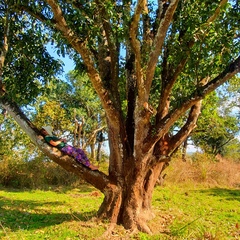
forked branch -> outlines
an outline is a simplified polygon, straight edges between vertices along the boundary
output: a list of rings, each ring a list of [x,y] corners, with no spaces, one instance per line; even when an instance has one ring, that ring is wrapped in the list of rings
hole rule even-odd
[[[55,0],[47,0],[47,1],[51,8],[53,12],[56,23],[55,28],[61,32],[66,39],[81,56],[84,62],[87,69],[87,72],[89,76],[94,88],[98,94],[101,100],[103,106],[105,110],[110,123],[116,128],[120,127],[119,126],[120,118],[118,113],[114,107],[111,100],[109,95],[106,89],[104,88],[102,80],[98,72],[95,67],[94,58],[91,52],[87,47],[86,43],[79,39],[77,35],[67,24],[60,7]]]
[[[178,133],[171,138],[170,147],[170,152],[174,152],[176,148],[178,148],[187,138],[196,126],[197,126],[196,123],[201,111],[201,105],[202,101],[201,100],[196,103],[196,104],[192,106],[187,120],[183,127],[178,131]],[[172,146],[174,146],[175,147],[171,149]]]
[[[146,143],[144,149],[146,150],[152,146],[165,134],[167,133],[177,119],[178,119],[189,109],[194,105],[199,103],[198,102],[201,100],[208,94],[215,90],[218,87],[229,80],[230,79],[235,75],[240,72],[240,55],[236,60],[228,65],[222,73],[221,73],[211,81],[194,92],[193,91],[192,96],[188,97],[186,101],[182,103],[180,107],[175,109],[166,115],[160,122],[156,124],[155,129],[157,129],[157,133],[152,137],[148,137],[145,140]]]

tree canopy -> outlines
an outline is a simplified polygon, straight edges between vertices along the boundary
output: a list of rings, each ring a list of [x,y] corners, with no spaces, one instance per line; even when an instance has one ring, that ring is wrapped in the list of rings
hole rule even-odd
[[[239,10],[238,3],[226,0],[202,1],[169,0],[149,1],[145,0],[133,1],[84,1],[80,0],[66,1],[62,0],[30,1],[1,0],[0,12],[1,16],[1,62],[0,69],[1,93],[1,104],[44,153],[58,164],[80,176],[104,193],[105,197],[98,213],[100,217],[108,217],[111,223],[122,223],[125,227],[150,232],[146,222],[151,216],[151,198],[154,187],[159,175],[168,164],[173,154],[195,128],[201,109],[202,99],[240,72]],[[88,79],[98,96],[105,112],[110,150],[108,175],[98,171],[92,171],[74,163],[74,160],[56,151],[38,138],[39,131],[18,107],[31,102],[40,94],[48,88],[48,82],[53,80],[60,66],[46,51],[45,43],[53,40],[59,54],[67,54],[75,61],[77,69],[87,73]],[[177,131],[173,132],[177,121],[179,122]]]

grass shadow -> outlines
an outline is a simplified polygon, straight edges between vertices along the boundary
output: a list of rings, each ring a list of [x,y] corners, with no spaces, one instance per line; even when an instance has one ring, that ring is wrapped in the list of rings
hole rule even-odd
[[[211,196],[218,196],[226,199],[227,200],[235,200],[240,201],[240,190],[234,189],[218,188],[212,188],[210,189],[198,190],[198,192],[210,195]]]
[[[90,212],[85,211],[81,213],[77,211],[71,211],[71,209],[68,209],[69,213],[61,213],[61,211],[53,213],[49,210],[49,211],[44,210],[41,208],[45,206],[49,209],[51,209],[51,206],[58,207],[56,206],[66,205],[66,202],[57,201],[50,201],[42,202],[27,200],[13,200],[4,197],[0,197],[0,222],[2,227],[9,229],[12,231],[16,231],[20,229],[25,229],[29,230],[38,229],[54,225],[60,224],[64,222],[69,222],[74,220],[79,221],[87,221],[96,215],[98,211],[88,211]]]
[[[14,192],[29,192],[33,191],[33,192],[37,190],[46,191],[50,191],[58,193],[62,193],[64,194],[68,192],[68,191],[77,190],[75,191],[80,192],[84,193],[87,192],[91,192],[95,189],[92,185],[88,184],[81,184],[78,188],[70,186],[64,186],[52,185],[50,186],[48,185],[44,187],[44,186],[40,188],[39,187],[37,188],[11,188],[1,187],[0,185],[0,189],[1,191]]]

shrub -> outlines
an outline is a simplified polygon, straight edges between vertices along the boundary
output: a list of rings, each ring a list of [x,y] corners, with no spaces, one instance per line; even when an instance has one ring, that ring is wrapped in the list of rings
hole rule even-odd
[[[240,187],[240,163],[236,162],[232,160],[222,158],[219,160],[217,160],[211,156],[203,153],[197,153],[192,156],[185,162],[178,158],[174,158],[170,163],[170,166],[166,169],[164,173],[167,174],[165,181],[170,183],[189,182],[197,183],[202,184],[206,184],[212,186],[221,186],[236,187]]]
[[[54,186],[62,185],[69,186],[77,182],[81,181],[78,177],[68,172],[56,164],[50,161],[43,161],[39,159],[32,160],[28,162],[19,161],[7,158],[8,159],[3,159],[0,163],[0,184],[7,187],[22,188],[44,188],[49,185],[56,185]]]

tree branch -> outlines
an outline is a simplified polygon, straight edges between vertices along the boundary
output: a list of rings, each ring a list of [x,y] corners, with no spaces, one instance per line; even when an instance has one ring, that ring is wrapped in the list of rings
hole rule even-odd
[[[138,88],[137,86],[138,91],[138,95],[139,97],[142,101],[146,100],[145,97],[145,87],[142,70],[141,61],[141,48],[139,40],[137,39],[138,29],[138,25],[140,20],[140,16],[142,13],[146,4],[146,0],[139,0],[135,9],[134,16],[133,14],[132,20],[130,26],[129,35],[130,33],[130,43],[131,41],[133,51],[135,55],[135,65],[136,77]]]
[[[183,127],[178,131],[178,133],[173,136],[170,141],[170,146],[169,150],[170,152],[174,152],[187,138],[195,127],[196,127],[196,123],[199,116],[201,112],[201,105],[202,101],[201,100],[196,103],[196,104],[192,106],[187,120]],[[174,147],[174,148],[172,147],[173,145]]]
[[[39,131],[36,127],[26,116],[16,104],[7,100],[7,94],[2,98],[0,98],[0,104],[3,108],[7,110],[8,114],[12,117],[27,134],[36,146],[45,153],[45,155],[68,171],[73,173],[79,176],[92,185],[98,189],[103,192],[105,188],[110,182],[107,175],[99,171],[93,171],[81,164],[78,164],[72,157],[62,154],[57,148],[50,146],[44,141],[42,136],[41,136]]]
[[[215,78],[205,85],[199,88],[198,92],[200,92],[199,95],[205,96],[216,89],[218,87],[224,83],[235,75],[240,72],[240,54],[239,57],[234,61],[227,66],[224,71],[217,76]]]
[[[222,0],[219,4],[219,5],[216,9],[213,15],[208,19],[207,23],[210,24],[214,21],[216,20],[216,19],[219,15],[221,11],[221,8],[229,1],[227,0]]]
[[[71,28],[69,28],[64,17],[60,7],[55,0],[47,0],[47,1],[51,8],[53,12],[56,23],[55,25],[56,29],[60,31],[66,39],[81,56],[87,68],[87,72],[90,78],[94,88],[98,94],[105,110],[110,123],[116,128],[119,129],[120,117],[113,105],[109,95],[106,89],[104,88],[101,77],[95,67],[94,58],[84,42],[80,39],[78,37]]]
[[[172,20],[173,15],[177,7],[178,3],[179,0],[172,0],[168,7],[164,16],[159,25],[156,37],[155,37],[153,46],[152,51],[150,54],[149,60],[147,65],[146,78],[146,90],[147,94],[149,94],[153,77],[158,59],[161,52],[165,37],[170,24]]]
[[[186,111],[201,100],[208,94],[215,90],[218,87],[227,81],[231,78],[236,74],[240,72],[240,55],[236,60],[228,65],[225,70],[221,73],[214,79],[207,84],[198,89],[194,92],[193,92],[192,96],[188,97],[186,101],[181,104],[180,108],[175,109],[173,110],[164,117],[160,122],[156,124],[155,129],[157,129],[157,134],[153,137],[148,137],[145,139],[145,143],[146,143],[144,147],[145,151],[146,151],[156,143],[162,136],[168,132],[170,128],[178,118],[182,116]]]
[[[181,59],[176,68],[177,69],[168,69],[167,72],[171,74],[167,74],[167,77],[163,83],[162,89],[164,89],[159,100],[158,113],[156,116],[157,122],[163,118],[168,111],[167,106],[169,106],[168,99],[173,86],[182,70],[183,70],[187,62],[192,47],[194,46],[195,42],[194,37],[199,33],[200,33],[202,28],[210,25],[219,15],[221,11],[221,8],[226,4],[227,0],[222,0],[212,16],[210,16],[206,22],[206,23],[202,24],[201,27],[196,30],[193,34],[192,40],[188,41],[187,43],[188,51],[187,51],[185,56]],[[184,46],[180,46],[179,49],[183,49]],[[183,42],[182,40],[182,44],[185,44],[184,40]],[[206,31],[204,31],[204,34],[206,34]],[[182,37],[183,38],[184,34]]]
[[[100,1],[96,1],[98,8],[100,12],[99,16],[101,19],[102,24],[104,31],[103,35],[106,35],[107,42],[109,53],[105,53],[102,57],[100,52],[99,56],[103,58],[99,63],[100,64],[101,64],[106,61],[109,62],[110,67],[111,81],[111,92],[113,96],[112,100],[118,100],[114,102],[115,106],[116,107],[120,109],[121,108],[120,106],[116,106],[116,102],[120,102],[118,88],[118,60],[119,46],[117,46],[117,41],[118,41],[116,37],[114,37],[114,32],[113,32],[109,15],[103,3],[105,3]],[[106,81],[110,81],[108,75]],[[108,69],[103,69],[104,73]],[[105,43],[101,43],[104,45],[103,49],[105,46]],[[109,58],[109,54],[110,52],[110,56]],[[106,47],[105,50],[106,52]]]
[[[52,23],[52,24],[56,23],[51,19],[47,18],[42,14],[39,12],[34,11],[30,6],[22,5],[17,5],[16,8],[18,10],[26,12],[33,17],[37,19],[42,22],[48,22],[48,21]]]
[[[100,15],[102,22],[103,28],[106,34],[106,36],[109,48],[112,62],[113,65],[115,65],[117,60],[117,47],[113,39],[116,39],[112,36],[114,35],[112,29],[110,22],[110,19],[102,1],[97,0],[96,2],[99,10],[100,11]],[[115,74],[116,76],[116,73]]]
[[[190,49],[189,50],[186,54],[180,61],[175,70],[174,72],[173,69],[165,69],[167,68],[167,64],[164,64],[164,67],[162,75],[162,89],[157,110],[156,121],[157,122],[158,122],[167,114],[169,110],[170,102],[169,97],[173,86],[182,70],[183,70],[187,62],[188,58],[190,54]],[[188,47],[190,48],[193,46],[194,42],[193,40]],[[168,56],[164,57],[163,61],[167,63],[167,57]]]

